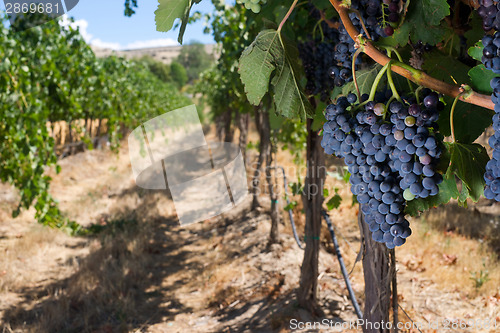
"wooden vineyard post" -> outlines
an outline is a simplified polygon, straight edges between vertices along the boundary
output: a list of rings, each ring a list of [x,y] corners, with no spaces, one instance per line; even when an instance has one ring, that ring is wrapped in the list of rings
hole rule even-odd
[[[307,119],[307,126],[308,133],[307,142],[307,173],[303,198],[304,206],[306,214],[305,237],[305,247],[304,256],[301,268],[300,287],[299,285],[298,296],[299,305],[314,314],[316,312],[317,298],[318,257],[319,257],[320,236],[322,217],[321,213],[323,200],[323,187],[326,174],[324,151],[320,144],[321,138],[316,131],[312,131],[312,119]]]

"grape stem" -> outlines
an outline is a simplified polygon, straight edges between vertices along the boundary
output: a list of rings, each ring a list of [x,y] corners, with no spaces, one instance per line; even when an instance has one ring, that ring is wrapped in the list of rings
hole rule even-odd
[[[392,61],[391,61],[387,63],[389,64],[389,66],[387,70],[387,76],[389,85],[392,91],[394,97],[400,102],[402,102],[400,95],[398,93],[393,80],[392,75]]]
[[[403,63],[403,60],[400,54],[396,49],[391,47],[388,47],[386,48],[389,55],[389,57],[391,57],[390,53],[391,51],[395,53],[397,58],[398,58],[399,62]],[[414,92],[414,90],[411,84],[411,82],[407,77],[406,80],[408,83],[408,84],[410,91]]]
[[[454,112],[459,99],[461,95],[465,92],[465,88],[463,86],[459,88],[463,91],[456,97],[455,98],[451,108],[450,115],[450,122],[451,138],[453,143],[457,142],[456,141],[455,139],[454,120]]]
[[[383,120],[387,119],[386,118],[387,113],[389,105],[390,105],[392,101],[396,98],[395,96],[391,96],[387,103],[386,104],[384,109]]]
[[[458,98],[462,101],[489,109],[494,110],[494,105],[489,96],[477,93],[471,90],[466,95],[461,93],[460,86],[452,85],[436,79],[421,71],[401,62],[393,64],[393,70],[400,75],[409,79],[419,85],[421,85],[443,94],[454,98]],[[338,13],[343,24],[350,36],[353,40],[359,42],[359,32],[354,26],[348,15],[348,8],[339,0],[329,0]],[[365,39],[364,43],[359,43],[364,46],[362,51],[379,64],[386,65],[391,59],[381,52],[369,41]]]
[[[359,54],[362,52],[362,48],[361,47],[357,49],[352,58],[352,71],[353,81],[356,88],[358,99],[359,101],[361,98],[361,96],[357,80],[356,74],[355,63]]]
[[[419,94],[420,92],[423,88],[424,87],[420,86],[415,90],[415,97],[418,105],[419,103],[420,105],[420,101]]]
[[[278,28],[277,31],[278,33],[281,32],[282,28],[283,28],[284,24],[287,20],[293,11],[296,6],[298,2],[298,0],[294,0],[294,1],[290,7],[288,11],[280,23]]]
[[[384,74],[390,66],[390,63],[392,62],[388,62],[380,71],[377,75],[372,85],[369,97],[367,101],[371,101],[374,99],[376,91],[378,87],[378,85]]]

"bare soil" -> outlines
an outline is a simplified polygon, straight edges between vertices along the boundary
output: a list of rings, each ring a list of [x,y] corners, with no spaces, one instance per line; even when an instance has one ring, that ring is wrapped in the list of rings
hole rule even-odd
[[[10,214],[17,201],[16,192],[7,185],[0,185],[0,327],[6,332],[290,332],[290,320],[319,321],[325,318],[337,322],[356,320],[326,227],[323,231],[320,258],[319,294],[321,315],[316,317],[298,307],[294,293],[298,287],[302,252],[295,243],[287,215],[280,226],[280,244],[269,246],[267,242],[270,228],[267,197],[262,195],[262,209],[250,211],[250,199],[222,216],[181,228],[178,224],[173,203],[167,192],[144,190],[135,187],[125,146],[117,155],[107,151],[89,151],[61,160],[62,172],[53,176],[52,193],[70,218],[86,226],[99,226],[103,231],[94,235],[75,237],[37,225],[30,209],[14,220]],[[437,210],[421,218],[412,220],[413,235],[407,244],[398,250],[398,296],[401,308],[398,314],[401,322],[458,321],[464,323],[468,320],[497,320],[498,329],[451,329],[452,332],[500,332],[500,267],[494,247],[488,246],[488,239],[460,229],[453,223],[469,213]],[[361,263],[355,264],[359,243],[356,208],[351,205],[349,190],[342,181],[331,178],[327,186],[338,189],[344,199],[340,208],[332,214],[343,253],[358,301],[363,302],[363,280]],[[477,220],[493,219],[499,211],[488,207]],[[477,289],[470,277],[480,277],[480,271],[489,274]],[[304,228],[299,205],[295,210],[299,233]],[[291,166],[290,158],[284,154],[278,158],[280,164]],[[444,332],[443,328],[422,330],[422,332]]]

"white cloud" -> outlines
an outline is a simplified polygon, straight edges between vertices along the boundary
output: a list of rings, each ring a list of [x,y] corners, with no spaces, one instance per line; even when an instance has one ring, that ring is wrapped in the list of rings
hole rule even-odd
[[[122,49],[119,43],[107,42],[105,42],[97,38],[96,39],[92,39],[90,42],[91,45],[94,46],[101,48],[103,48],[115,50],[120,50]]]
[[[79,28],[79,31],[85,41],[91,45],[101,48],[105,48],[115,50],[125,50],[157,47],[174,46],[179,45],[177,41],[170,38],[166,38],[149,40],[135,41],[122,46],[120,43],[114,42],[109,42],[103,41],[98,38],[93,38],[93,35],[87,32],[89,24],[85,19],[81,19],[71,22],[66,14],[60,18],[60,24],[65,27],[71,26],[74,29]]]
[[[69,26],[73,28],[73,29],[77,29],[78,28],[80,33],[84,40],[88,43],[92,38],[94,36],[87,32],[88,24],[89,26],[88,21],[82,19],[71,22],[66,14],[62,16],[60,20],[60,24],[64,27],[68,27]]]
[[[162,39],[147,40],[141,41],[136,41],[128,44],[123,48],[126,49],[136,49],[143,48],[156,47],[175,46],[180,44],[175,40],[170,38],[164,38]]]

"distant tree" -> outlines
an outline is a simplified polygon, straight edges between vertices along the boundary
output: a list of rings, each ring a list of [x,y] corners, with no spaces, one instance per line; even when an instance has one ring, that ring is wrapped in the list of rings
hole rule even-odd
[[[185,67],[187,72],[189,82],[193,82],[194,80],[198,79],[200,74],[205,70],[209,68],[214,62],[212,55],[208,54],[205,49],[204,45],[198,42],[191,42],[191,44],[182,47],[181,51],[176,60]]]
[[[135,10],[133,9],[138,7],[137,0],[125,0],[124,5],[125,6],[124,15],[129,17],[136,13],[135,12]]]
[[[182,88],[188,81],[188,77],[186,69],[183,65],[178,62],[174,61],[173,61],[170,66],[171,72],[171,77],[178,87],[178,88]]]
[[[166,82],[172,82],[171,68],[169,65],[165,64],[154,59],[150,56],[146,55],[139,59],[139,61],[143,62],[155,76],[157,76],[161,81]]]

